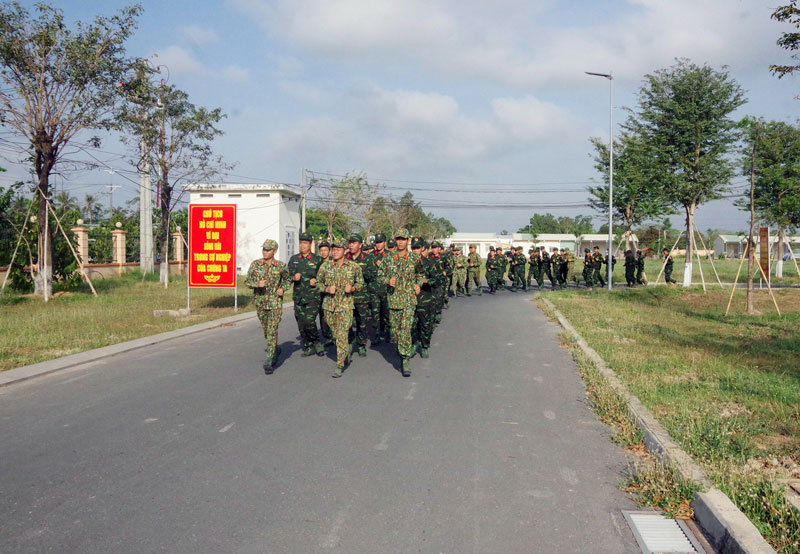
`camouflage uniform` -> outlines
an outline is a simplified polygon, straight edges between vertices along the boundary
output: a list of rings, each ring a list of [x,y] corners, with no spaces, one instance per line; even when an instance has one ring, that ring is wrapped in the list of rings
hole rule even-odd
[[[505,286],[505,279],[504,277],[507,265],[507,259],[503,253],[501,248],[496,251],[496,262],[497,268],[495,280],[496,280],[496,290],[502,290]]]
[[[332,259],[320,266],[317,278],[317,289],[324,294],[323,304],[326,320],[332,332],[337,347],[337,368],[343,369],[350,353],[349,332],[352,324],[354,305],[354,295],[363,290],[365,286],[360,265],[344,258],[341,265],[336,265]],[[348,284],[352,285],[356,291],[349,293],[345,293],[345,286]],[[331,286],[335,286],[336,290],[334,294],[325,293],[325,289]]]
[[[467,267],[466,290],[466,295],[471,296],[470,289],[471,283],[474,283],[478,296],[482,295],[482,288],[480,272],[482,261],[480,255],[476,252],[471,252],[467,257]]]
[[[494,250],[490,250],[485,266],[486,270],[486,280],[491,294],[495,294],[497,287],[497,281],[496,276],[498,263],[497,262]]]
[[[397,253],[386,257],[379,271],[379,279],[388,285],[391,278],[396,278],[395,286],[388,286],[387,295],[390,312],[390,321],[392,340],[397,346],[398,355],[405,360],[410,359],[414,353],[410,334],[417,298],[414,287],[423,284],[424,276],[423,268],[419,256],[411,252]]]
[[[420,293],[417,297],[417,302],[415,310],[415,323],[412,329],[412,341],[419,345],[423,357],[427,357],[427,350],[430,346],[432,334],[434,329],[436,302],[436,288],[442,273],[437,269],[438,260],[429,257],[421,256],[424,280],[421,286]]]
[[[461,296],[464,294],[467,276],[467,266],[466,259],[461,255],[456,255],[454,252],[453,259],[453,277],[452,282],[455,287],[455,292],[456,296]]]
[[[512,291],[520,288],[526,291],[527,287],[525,280],[526,257],[518,250],[512,257],[513,278]]]
[[[250,266],[245,281],[245,286],[253,289],[254,295],[254,302],[258,317],[262,325],[266,342],[267,364],[274,365],[277,360],[277,333],[282,314],[283,298],[276,293],[278,289],[287,290],[290,282],[288,269],[285,264],[274,259],[268,261],[263,259],[253,261]],[[258,283],[262,280],[266,282],[264,287],[259,287]]]
[[[550,259],[552,267],[551,270],[551,282],[554,289],[558,285],[560,289],[562,285],[561,278],[561,266],[563,262],[563,258],[557,250],[551,254]]]
[[[677,283],[673,278],[672,280],[673,266],[673,260],[670,254],[667,251],[663,252],[664,258],[664,274],[666,283]]]
[[[316,287],[311,284],[311,280],[316,278],[319,267],[322,263],[322,259],[315,254],[302,255],[298,253],[291,257],[287,265],[290,277],[293,281],[293,292],[294,312],[301,338],[301,342],[306,354],[315,346],[319,337],[316,323],[316,319],[320,309],[320,296]],[[294,281],[294,277],[299,272],[300,277],[299,281]],[[322,355],[321,346],[317,346],[318,350]]]
[[[583,274],[583,278],[586,284],[587,288],[593,287],[594,283],[593,274],[594,262],[591,253],[586,249],[584,259]]]
[[[593,270],[593,279],[596,284],[600,284],[601,286],[605,286],[605,280],[603,277],[602,272],[603,258],[599,251],[595,251],[592,255],[593,263],[594,261]]]
[[[637,251],[636,264],[636,283],[640,285],[645,284],[643,278],[644,271],[645,265],[645,260],[643,256],[641,251]]]
[[[389,341],[390,330],[389,323],[389,313],[386,290],[386,285],[377,278],[377,273],[388,253],[385,249],[381,251],[376,250],[372,255],[372,263],[374,264],[375,278],[367,285],[371,295],[373,323],[375,331],[376,344],[382,341]]]
[[[362,252],[354,257],[350,252],[346,252],[345,258],[357,264],[361,267],[365,287],[354,294],[353,299],[354,303],[353,318],[354,323],[353,328],[353,339],[352,344],[364,355],[368,332],[368,326],[371,321],[373,311],[371,289],[372,284],[377,278],[377,272],[373,257]]]
[[[447,285],[442,293],[444,298],[443,302],[445,307],[449,304],[449,293],[452,286],[454,277],[453,273],[455,264],[454,263],[454,257],[451,249],[446,249],[441,256],[442,258],[447,280]]]
[[[434,302],[435,323],[441,322],[441,316],[443,308],[445,295],[447,294],[447,288],[448,278],[445,271],[445,262],[440,254],[430,253],[429,258],[433,263],[436,274],[435,283],[431,283]],[[441,247],[436,243],[433,244],[437,247]]]

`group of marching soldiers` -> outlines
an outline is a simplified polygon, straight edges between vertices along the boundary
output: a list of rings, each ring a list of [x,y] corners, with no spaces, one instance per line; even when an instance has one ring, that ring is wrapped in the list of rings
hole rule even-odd
[[[367,354],[367,343],[377,346],[384,342],[394,343],[400,360],[400,371],[405,378],[411,375],[409,360],[418,352],[422,358],[427,358],[434,329],[441,322],[443,310],[448,307],[451,286],[456,296],[471,295],[467,277],[477,286],[477,293],[481,294],[480,276],[481,258],[471,247],[468,257],[455,249],[447,250],[439,243],[411,237],[405,229],[399,229],[391,241],[381,234],[376,235],[374,244],[365,245],[360,234],[351,234],[347,240],[337,238],[318,242],[316,254],[311,252],[312,236],[304,233],[299,236],[300,251],[285,264],[275,259],[276,241],[267,239],[262,246],[262,258],[251,263],[245,283],[254,290],[254,302],[267,344],[267,359],[264,365],[265,374],[273,373],[282,352],[276,340],[284,293],[292,285],[295,318],[300,332],[302,356],[325,355],[327,347],[335,344],[337,362],[332,377],[340,377],[352,361],[353,353],[364,358]]]
[[[467,296],[482,295],[481,270],[484,263],[473,245],[466,256],[455,246],[447,249],[440,243],[411,237],[405,229],[399,229],[392,240],[378,233],[373,243],[366,246],[360,234],[351,234],[347,240],[335,239],[319,242],[316,254],[311,252],[312,236],[306,233],[299,235],[299,251],[285,264],[275,259],[278,243],[267,239],[262,246],[262,258],[252,262],[244,285],[254,289],[254,304],[267,341],[265,373],[272,374],[282,352],[276,341],[285,292],[292,286],[295,317],[301,338],[302,356],[325,356],[325,348],[335,344],[337,363],[333,376],[341,378],[355,351],[361,358],[367,356],[367,343],[378,346],[384,341],[395,344],[403,377],[411,376],[409,361],[418,352],[423,359],[428,357],[433,333],[448,305],[450,296]],[[529,249],[527,259],[520,245],[504,252],[491,246],[485,264],[485,275],[490,294],[505,289],[506,273],[512,284],[511,291],[526,290],[535,282],[540,290],[547,276],[554,290],[566,287],[575,258],[569,250],[553,247],[549,254],[544,246]],[[605,284],[603,265],[614,267],[616,259],[601,254],[596,245],[593,252],[585,248],[583,264],[583,279],[587,287]],[[625,252],[626,281],[629,287],[644,283],[644,258],[639,250],[635,257],[630,250]],[[671,283],[672,259],[664,249],[665,278]]]

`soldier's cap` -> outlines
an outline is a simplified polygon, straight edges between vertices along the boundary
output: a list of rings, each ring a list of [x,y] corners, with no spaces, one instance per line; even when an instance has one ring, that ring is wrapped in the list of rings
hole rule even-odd
[[[325,247],[330,248],[330,242],[327,240],[322,240],[322,241],[318,243],[318,248],[320,248]]]
[[[299,234],[299,241],[306,241],[310,242],[313,241],[313,236],[309,233],[304,233],[306,232]]]
[[[419,238],[414,238],[411,245],[412,249],[419,248],[424,248],[425,246],[423,239]]]
[[[344,248],[346,244],[343,238],[341,237],[334,237],[330,240],[330,244],[332,248]]]
[[[348,238],[347,242],[363,242],[363,239],[361,235],[357,233],[352,233]]]
[[[395,233],[394,239],[401,238],[409,239],[410,235],[410,234],[406,228],[399,228]]]
[[[390,248],[396,247],[396,241],[393,239],[389,239],[387,242],[387,247]]]
[[[495,251],[495,247],[494,246],[490,246],[489,249],[491,251]]]
[[[669,251],[666,247],[665,249],[664,247],[663,252],[669,252]]]
[[[278,249],[278,245],[277,241],[270,239],[266,239],[262,245],[262,249],[265,250],[276,250]]]
[[[441,248],[442,244],[437,241],[435,241],[431,243],[431,247],[434,248]]]
[[[382,242],[386,242],[386,239],[384,234],[382,233],[376,233],[374,241],[376,244]]]
[[[585,253],[589,253],[590,251],[590,249],[589,248],[585,248],[584,251]]]
[[[642,252],[641,250],[637,250],[636,252],[637,254],[641,254]]]
[[[469,245],[469,249],[475,249],[477,248],[476,245]]]

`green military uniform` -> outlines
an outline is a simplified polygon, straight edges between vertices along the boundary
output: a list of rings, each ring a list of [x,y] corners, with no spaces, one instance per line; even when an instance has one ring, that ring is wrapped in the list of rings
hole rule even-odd
[[[417,303],[415,309],[415,321],[412,330],[412,343],[419,345],[421,357],[427,358],[435,323],[436,307],[436,287],[441,277],[441,273],[437,267],[439,261],[428,256],[421,255],[421,260],[424,278],[420,288],[420,293],[417,297]],[[422,239],[412,243],[412,247],[419,256],[417,249],[427,248],[427,244]]]
[[[433,262],[436,273],[436,282],[432,285],[435,304],[435,322],[439,323],[441,320],[444,301],[447,291],[448,278],[445,269],[445,261],[439,253],[432,253],[428,256]],[[434,241],[432,248],[441,249],[441,244]]]
[[[415,287],[421,286],[424,280],[424,273],[420,257],[412,252],[398,252],[384,259],[379,271],[379,278],[388,286],[387,295],[390,312],[390,321],[392,340],[397,346],[397,350],[402,361],[403,375],[409,377],[411,373],[406,363],[414,355],[411,331],[417,299]],[[408,238],[410,234],[404,229],[399,229],[395,238]],[[394,284],[389,283],[394,278]]]
[[[353,318],[354,304],[354,295],[364,290],[365,286],[360,265],[350,260],[343,259],[338,263],[331,259],[323,264],[318,272],[317,283],[318,290],[326,295],[323,300],[323,307],[326,319],[331,329],[337,347],[337,367],[333,377],[340,377],[351,352],[349,340],[349,334]],[[335,287],[333,294],[324,292],[332,286]],[[355,289],[351,292],[345,292],[348,284]],[[343,243],[339,242],[338,246],[343,248]]]
[[[633,287],[636,283],[636,278],[635,274],[637,263],[632,251],[626,250],[624,256],[624,262],[626,283],[628,287]]]
[[[485,273],[488,286],[491,294],[495,294],[497,287],[497,281],[496,277],[497,267],[498,266],[494,249],[490,249],[490,250],[485,263]]]
[[[444,296],[444,307],[447,308],[449,303],[449,298],[450,290],[452,287],[453,282],[454,260],[451,249],[447,248],[441,255],[447,280],[447,284],[443,292]]]
[[[567,247],[564,254],[564,265],[563,267],[564,281],[568,283],[569,282],[575,280],[574,273],[575,257],[571,251]]]
[[[554,290],[557,284],[561,288],[566,283],[562,281],[562,272],[561,268],[564,260],[558,250],[554,250],[550,257],[551,265],[551,283]]]
[[[245,286],[253,289],[254,297],[254,302],[259,320],[262,325],[266,342],[267,361],[264,365],[265,372],[272,373],[272,368],[277,362],[280,350],[277,346],[277,333],[282,314],[283,297],[278,293],[279,289],[286,290],[290,282],[288,269],[285,264],[275,259],[268,260],[262,259],[251,262],[245,281]],[[273,240],[268,240],[263,243],[263,250],[277,250],[277,242]],[[265,281],[264,286],[260,288],[259,284],[261,280]]]
[[[602,273],[603,258],[598,249],[596,248],[594,253],[592,254],[593,264],[593,279],[595,283],[600,285],[604,287],[606,283]]]
[[[496,250],[497,273],[496,271],[496,290],[501,290],[505,288],[505,274],[508,263],[507,257],[503,254],[502,249]]]
[[[372,283],[377,280],[377,268],[374,257],[361,252],[355,256],[349,251],[345,254],[345,258],[358,264],[361,268],[365,286],[353,295],[354,304],[353,317],[353,347],[358,350],[360,356],[366,356],[366,344],[368,333],[368,325],[371,320],[373,309],[371,292],[370,288]],[[362,236],[353,233],[348,239],[348,244],[355,242],[362,243]]]
[[[540,250],[541,254],[542,276],[542,284],[545,276],[550,280],[553,288],[555,288],[555,281],[553,277],[551,269],[552,267],[550,256],[546,249],[543,248]],[[540,287],[542,286],[540,283]]]
[[[644,278],[645,260],[643,256],[641,251],[637,251],[636,264],[636,283],[640,285],[644,285]]]
[[[594,266],[594,261],[590,251],[587,247],[584,252],[583,271],[582,275],[587,287],[588,288],[592,288],[594,284],[593,274]]]
[[[533,272],[533,276],[536,282],[539,289],[543,287],[544,277],[543,263],[542,261],[541,252],[538,248],[534,248],[531,260],[531,268]]]
[[[480,255],[476,252],[470,252],[467,257],[467,268],[466,291],[467,296],[471,296],[470,290],[471,284],[475,284],[478,296],[482,295],[481,272],[482,261]]]
[[[372,315],[375,337],[374,344],[379,344],[383,341],[389,341],[390,330],[389,323],[389,313],[386,292],[386,285],[377,278],[378,271],[384,259],[388,254],[386,249],[379,250],[376,248],[372,255],[375,268],[375,278],[367,285],[371,295],[373,311]],[[375,244],[386,243],[385,237],[382,233],[378,233],[375,238]]]
[[[673,259],[669,253],[666,249],[663,251],[664,255],[664,271],[665,279],[666,283],[678,283],[672,278],[673,268]]]
[[[315,352],[320,356],[324,355],[324,348],[318,343],[319,335],[316,323],[316,319],[320,309],[321,298],[315,285],[317,273],[322,261],[320,257],[312,253],[305,255],[299,253],[292,256],[287,264],[288,271],[293,283],[293,291],[294,313],[301,339],[303,350],[303,355],[309,355]],[[310,234],[302,233],[299,240],[311,242],[312,238]],[[299,273],[299,278],[295,279]]]
[[[453,279],[452,281],[455,288],[455,292],[456,296],[463,296],[464,294],[467,276],[467,263],[465,258],[461,254],[461,250],[454,250],[452,259],[453,261]]]
[[[320,335],[324,345],[327,346],[333,343],[332,333],[325,319],[322,304],[325,294],[321,292],[320,296],[319,305]],[[328,250],[328,257],[326,258],[321,257],[321,265],[330,258],[330,242],[323,240],[317,244],[317,249],[319,253],[325,246]]]

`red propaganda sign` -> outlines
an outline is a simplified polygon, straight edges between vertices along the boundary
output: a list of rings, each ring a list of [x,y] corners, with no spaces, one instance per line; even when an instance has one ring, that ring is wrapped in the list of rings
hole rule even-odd
[[[189,255],[188,286],[193,287],[236,287],[236,205],[230,204],[221,205],[207,204],[189,204]]]

